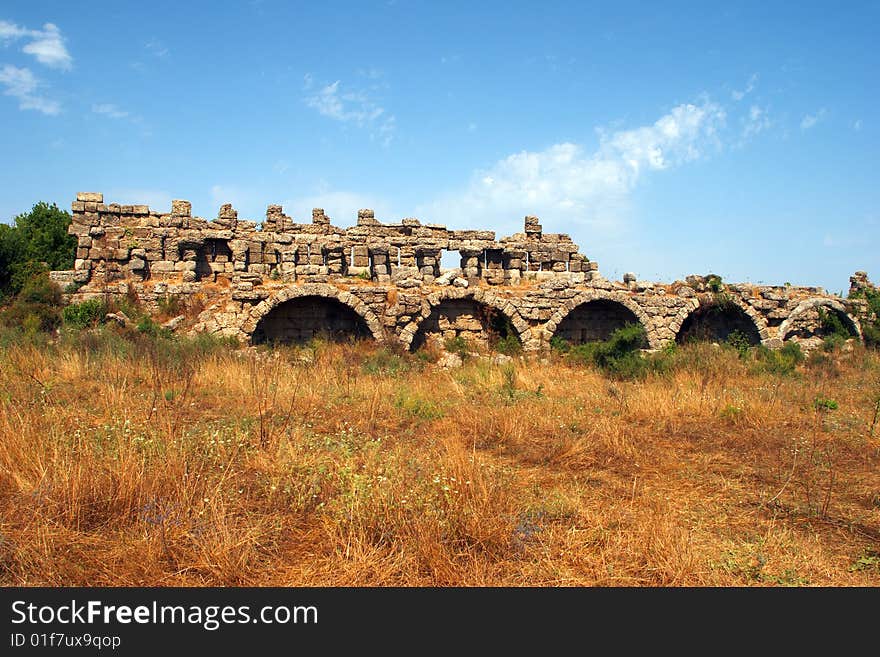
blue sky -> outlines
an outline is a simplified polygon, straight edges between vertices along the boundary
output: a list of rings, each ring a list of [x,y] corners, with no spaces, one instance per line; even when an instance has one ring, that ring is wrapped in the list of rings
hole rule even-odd
[[[288,214],[305,221],[314,205],[324,207],[337,225],[352,225],[358,208],[371,207],[386,221],[412,216],[454,227],[486,227],[505,235],[521,230],[524,214],[540,215],[545,231],[569,233],[609,279],[634,270],[641,278],[670,281],[690,273],[715,272],[732,281],[818,285],[845,292],[851,272],[861,268],[880,279],[880,187],[878,176],[879,3],[663,3],[411,2],[301,3],[264,1],[239,3],[3,2],[0,14],[0,219],[6,221],[43,199],[67,208],[77,191],[102,191],[107,202],[142,203],[168,209],[172,198],[189,199],[199,217],[214,218],[221,203],[232,202],[242,217],[262,220],[267,204],[282,203]]]

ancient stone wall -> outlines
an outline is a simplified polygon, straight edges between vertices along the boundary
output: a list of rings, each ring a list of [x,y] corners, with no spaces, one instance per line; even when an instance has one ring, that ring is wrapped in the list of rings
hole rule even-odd
[[[820,310],[837,314],[855,337],[860,335],[859,319],[867,311],[864,301],[839,298],[815,287],[720,284],[716,278],[695,276],[668,284],[643,281],[628,273],[621,282],[606,280],[568,235],[544,233],[537,217],[526,216],[523,232],[498,239],[493,231],[455,230],[409,218],[396,223],[380,223],[371,210],[360,210],[354,227],[335,227],[321,208],[313,209],[311,223],[296,222],[277,205],[269,206],[263,224],[241,219],[231,205],[223,205],[214,220],[192,217],[190,202],[174,200],[168,213],[137,205],[105,204],[102,194],[80,193],[72,205],[73,220],[69,230],[79,239],[73,272],[53,272],[57,280],[67,285],[73,302],[100,295],[133,296],[154,312],[173,298],[201,313],[176,321],[177,330],[218,333],[253,342],[306,340],[317,334],[366,336],[416,349],[429,338],[465,337],[483,345],[506,335],[518,337],[526,350],[544,349],[555,335],[574,342],[602,339],[627,322],[643,324],[651,349],[698,332],[721,341],[734,331],[776,348],[786,339],[811,340],[821,336]],[[445,270],[440,266],[443,251],[458,251],[460,266]],[[865,274],[858,272],[852,285],[871,285]]]

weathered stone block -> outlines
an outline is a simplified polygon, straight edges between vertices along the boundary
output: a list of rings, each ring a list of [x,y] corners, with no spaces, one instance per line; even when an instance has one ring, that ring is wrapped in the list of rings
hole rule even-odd
[[[180,217],[187,217],[191,216],[191,203],[186,200],[172,200],[171,214]]]

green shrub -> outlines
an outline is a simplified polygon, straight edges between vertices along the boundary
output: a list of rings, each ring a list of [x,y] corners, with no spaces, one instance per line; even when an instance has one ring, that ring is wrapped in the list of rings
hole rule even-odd
[[[0,321],[4,326],[23,330],[27,334],[32,334],[36,332],[52,332],[61,325],[61,314],[58,306],[61,300],[61,292],[57,285],[49,279],[48,274],[44,272],[28,279],[10,306],[0,314]]]
[[[61,292],[58,286],[49,277],[46,271],[28,279],[15,299],[20,302],[31,303],[39,303],[57,307],[61,301]]]
[[[365,373],[375,375],[385,375],[396,376],[422,367],[422,361],[417,359],[409,354],[404,354],[396,353],[386,348],[379,348],[366,357],[362,364],[362,368]]]
[[[835,410],[839,408],[838,404],[835,400],[827,398],[818,397],[814,399],[813,408],[818,411],[826,411]]]
[[[157,299],[157,303],[160,313],[169,316],[176,316],[180,314],[182,305],[179,295],[173,295],[169,294]]]
[[[861,325],[862,333],[866,346],[874,348],[880,348],[880,290],[874,289],[866,289],[857,291],[850,295],[851,298],[864,298],[868,304],[868,312]]]
[[[620,379],[643,379],[650,369],[648,360],[642,355],[641,350],[646,343],[646,331],[640,324],[628,324],[614,331],[606,341],[594,342],[572,346],[566,354],[566,361],[578,365],[591,364],[596,366],[610,377]]]
[[[394,402],[395,407],[408,414],[416,418],[423,420],[433,420],[443,417],[443,411],[439,405],[433,401],[413,394],[409,391],[399,390]]]
[[[740,330],[732,330],[729,334],[726,340],[727,344],[737,350],[737,351],[741,358],[745,358],[749,354],[751,346],[748,336]]]
[[[571,349],[572,345],[564,338],[560,336],[556,335],[551,338],[550,342],[550,346],[551,350],[558,353],[563,354],[567,353]]]
[[[14,225],[0,224],[0,296],[11,297],[22,291],[28,280],[43,272],[51,270],[69,269],[73,267],[77,238],[66,233],[71,220],[69,213],[61,210],[54,204],[50,205],[44,202],[38,202],[27,212],[14,217]]]
[[[64,308],[62,312],[62,317],[65,325],[80,329],[96,325],[106,314],[106,305],[101,299],[90,299],[78,304],[71,304]]]
[[[822,308],[817,308],[820,324],[824,333],[829,337],[833,336],[837,336],[845,340],[850,337],[850,333],[836,312],[829,312]]]
[[[862,326],[862,333],[866,346],[876,348],[880,348],[880,321],[876,322],[865,322]]]
[[[451,338],[447,338],[444,342],[444,346],[447,352],[458,354],[462,359],[466,358],[470,350],[470,346],[467,340],[462,335],[458,335]]]
[[[717,294],[722,292],[723,288],[722,278],[719,275],[711,274],[707,277],[706,282],[707,286],[710,292]]]
[[[755,370],[781,375],[789,375],[795,372],[797,366],[805,360],[804,354],[799,344],[795,342],[786,342],[780,350],[772,350],[762,345],[754,347],[754,356],[757,366]]]
[[[154,321],[151,317],[144,315],[138,322],[136,327],[138,332],[153,338],[161,338],[170,339],[174,334],[168,329],[161,326]]]
[[[840,349],[847,339],[847,338],[837,333],[833,333],[824,337],[822,344],[822,350],[826,352],[832,352]]]
[[[494,349],[500,353],[508,355],[516,355],[522,352],[522,345],[519,339],[516,335],[512,334],[498,339],[494,344]]]

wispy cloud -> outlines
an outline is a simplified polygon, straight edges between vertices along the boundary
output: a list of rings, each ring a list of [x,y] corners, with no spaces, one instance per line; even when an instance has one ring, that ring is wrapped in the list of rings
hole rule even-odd
[[[340,80],[315,88],[313,78],[309,73],[304,78],[304,87],[307,92],[305,99],[306,105],[325,117],[361,128],[369,128],[371,137],[380,141],[386,146],[390,143],[394,135],[396,120],[393,115],[389,115],[381,105],[364,91],[344,89]]]
[[[40,83],[29,69],[16,67],[8,64],[0,67],[0,85],[5,86],[4,95],[18,99],[20,110],[35,110],[47,115],[58,115],[62,109],[60,103],[37,94]]]
[[[536,214],[556,225],[586,224],[612,231],[616,229],[628,203],[628,197],[642,178],[648,174],[674,168],[702,157],[720,147],[719,131],[726,123],[726,114],[723,108],[707,99],[698,104],[684,104],[677,106],[651,124],[627,130],[597,130],[600,145],[591,153],[581,145],[569,142],[559,143],[539,152],[524,151],[512,154],[484,170],[476,171],[466,189],[446,196],[419,211],[431,220],[460,222],[469,221],[489,222],[495,229],[511,232],[521,229],[520,220],[526,214]]]
[[[858,119],[853,122],[853,126],[852,126],[855,131],[860,131],[862,127],[862,120]]]
[[[106,116],[113,119],[123,119],[130,116],[129,112],[121,110],[117,105],[110,103],[105,103],[101,104],[92,104],[92,112],[98,114]]]
[[[384,113],[384,109],[371,101],[364,93],[348,92],[343,93],[340,89],[341,82],[337,81],[322,87],[316,92],[306,97],[306,104],[310,107],[317,110],[321,115],[343,122],[353,122],[360,125],[373,121]]]
[[[170,52],[166,45],[162,42],[155,38],[152,38],[144,44],[145,49],[151,54],[159,58],[164,58],[168,56]]]
[[[34,57],[38,62],[49,67],[64,70],[70,70],[73,60],[65,45],[65,40],[59,28],[54,23],[46,23],[41,30],[28,29],[7,21],[0,21],[0,40],[7,42],[23,39],[29,40],[22,48],[23,52]]]
[[[750,76],[746,86],[743,90],[734,90],[731,92],[731,96],[735,101],[739,102],[754,90],[758,80],[758,74],[756,73]]]
[[[15,24],[4,20],[0,20],[0,41],[4,42],[14,40],[28,35],[30,31]]]
[[[814,114],[809,114],[804,116],[800,124],[801,130],[808,130],[824,119],[827,113],[826,108],[822,108]]]
[[[745,141],[756,136],[771,127],[772,123],[768,115],[767,109],[756,105],[750,106],[748,114],[742,119],[743,125],[742,136]]]

